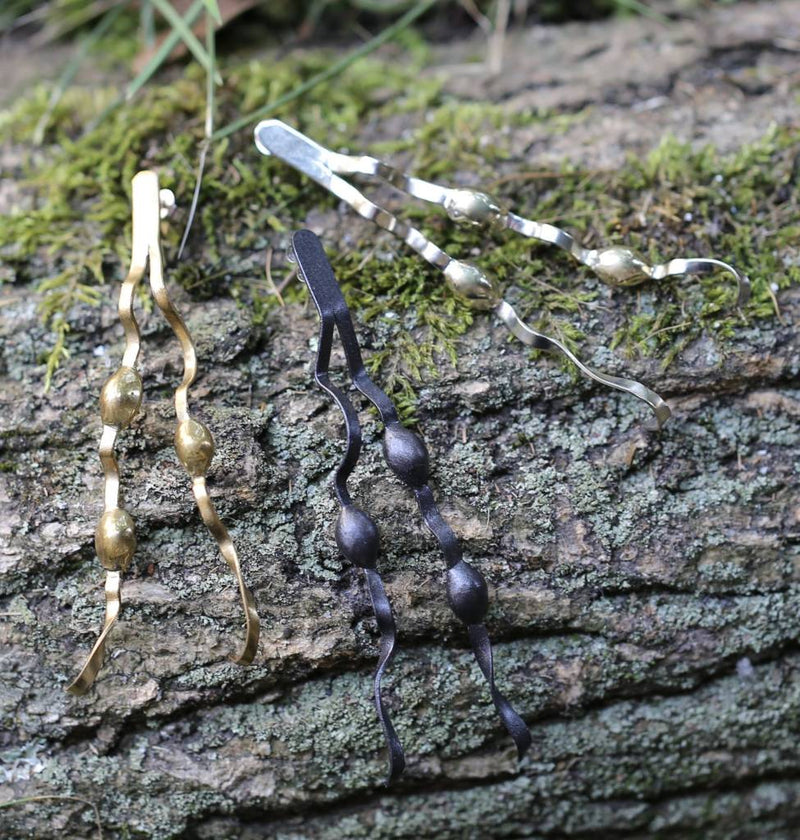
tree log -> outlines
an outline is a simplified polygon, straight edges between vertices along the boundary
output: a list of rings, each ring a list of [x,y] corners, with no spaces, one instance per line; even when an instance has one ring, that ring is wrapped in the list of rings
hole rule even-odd
[[[488,316],[479,315],[458,346],[458,364],[426,378],[419,398],[419,428],[431,450],[433,487],[466,552],[490,583],[489,629],[496,642],[497,681],[531,726],[534,744],[521,764],[495,716],[463,630],[446,606],[444,565],[405,488],[386,472],[378,447],[379,426],[365,411],[365,453],[352,482],[354,496],[382,527],[381,566],[398,619],[401,650],[386,676],[387,698],[409,761],[405,777],[386,790],[382,738],[370,699],[377,638],[363,578],[342,563],[332,532],[337,510],[329,477],[342,452],[341,417],[312,381],[310,344],[318,329],[312,308],[299,302],[272,310],[259,326],[232,300],[177,298],[197,342],[202,376],[191,395],[193,410],[214,432],[218,450],[210,474],[211,494],[234,538],[262,618],[261,646],[252,668],[228,662],[240,639],[239,605],[233,581],[195,510],[185,474],[174,456],[171,395],[181,373],[178,347],[156,311],[142,316],[144,409],[118,445],[126,504],[137,522],[139,549],[123,588],[124,609],[96,687],[83,699],[63,693],[102,622],[101,571],[94,555],[93,529],[101,510],[96,395],[122,355],[112,287],[99,310],[88,308],[52,389],[43,395],[38,354],[45,340],[34,297],[19,283],[1,289],[2,383],[0,398],[0,721],[0,804],[31,797],[74,797],[18,802],[0,810],[0,835],[7,840],[94,837],[96,804],[104,837],[162,840],[392,838],[797,838],[800,821],[800,572],[798,530],[798,289],[780,293],[781,315],[737,326],[733,345],[704,334],[665,368],[657,356],[625,360],[606,345],[625,317],[614,305],[636,291],[606,292],[583,346],[589,361],[641,379],[668,397],[675,414],[661,434],[644,430],[645,412],[630,398],[572,377],[551,357],[533,359]],[[555,108],[554,117],[594,103],[594,120],[568,126],[548,150],[527,134],[511,137],[514,150],[537,168],[565,158],[583,168],[618,166],[627,151],[645,154],[669,128],[684,139],[738,149],[771,121],[796,120],[798,17],[794,2],[719,7],[667,30],[646,19],[523,29],[506,43],[504,77],[486,82],[485,98]],[[332,243],[374,234],[343,209],[308,219]],[[477,47],[476,42],[438,47],[433,63],[452,65]],[[453,70],[447,83],[454,94],[465,93],[463,76]],[[356,326],[367,345],[380,327]]]

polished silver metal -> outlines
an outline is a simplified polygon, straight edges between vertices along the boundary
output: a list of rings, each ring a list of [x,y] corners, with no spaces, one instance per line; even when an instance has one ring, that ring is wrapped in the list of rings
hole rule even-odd
[[[670,416],[670,409],[660,396],[639,382],[597,372],[585,365],[560,341],[537,332],[522,322],[512,306],[494,287],[491,279],[475,265],[453,259],[414,227],[403,222],[387,210],[370,200],[357,188],[340,176],[351,175],[377,178],[414,197],[443,207],[451,219],[457,222],[496,230],[509,229],[525,236],[557,246],[594,271],[604,282],[617,286],[628,286],[651,280],[723,270],[732,274],[738,286],[738,306],[747,302],[750,288],[748,279],[726,263],[715,259],[675,259],[663,264],[651,266],[629,249],[617,247],[598,250],[584,248],[572,236],[555,226],[526,219],[508,211],[497,200],[480,191],[447,188],[406,174],[371,156],[341,154],[327,149],[280,120],[271,119],[260,122],[255,129],[255,143],[261,153],[278,157],[350,205],[357,213],[398,237],[444,274],[449,285],[474,308],[492,310],[518,339],[537,349],[558,351],[575,364],[582,373],[598,382],[633,395],[649,405],[660,428]]]

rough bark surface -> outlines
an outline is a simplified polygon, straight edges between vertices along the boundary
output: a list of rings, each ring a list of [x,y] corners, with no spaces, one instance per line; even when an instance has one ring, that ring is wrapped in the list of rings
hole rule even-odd
[[[93,552],[93,529],[101,508],[96,395],[123,346],[111,291],[101,310],[87,308],[81,350],[65,362],[52,390],[43,397],[38,352],[44,339],[33,299],[17,287],[3,291],[0,453],[15,468],[0,474],[1,802],[20,797],[72,796],[98,804],[105,838],[282,838],[601,838],[612,837],[795,838],[800,836],[800,560],[798,556],[798,349],[792,324],[800,308],[796,289],[781,294],[782,317],[739,328],[732,351],[702,338],[663,371],[657,358],[627,363],[602,346],[620,320],[611,306],[600,312],[587,342],[588,355],[636,375],[669,397],[676,415],[658,436],[643,430],[644,413],[630,399],[570,378],[548,357],[534,361],[489,318],[480,316],[460,344],[458,365],[424,384],[419,425],[432,453],[434,489],[468,554],[490,582],[499,682],[531,725],[535,744],[521,766],[497,722],[462,630],[446,607],[442,561],[403,487],[386,475],[370,419],[364,462],[353,479],[354,494],[383,527],[382,566],[401,629],[400,653],[387,678],[388,696],[410,766],[402,781],[383,789],[384,755],[370,694],[377,640],[360,574],[343,566],[331,533],[336,510],[328,478],[341,453],[341,419],[310,378],[309,347],[317,327],[312,309],[295,304],[274,311],[258,329],[233,301],[181,302],[198,345],[202,374],[192,404],[216,435],[212,495],[233,534],[262,617],[262,643],[254,666],[243,670],[227,661],[240,636],[235,588],[193,505],[185,475],[174,458],[171,392],[181,372],[173,338],[156,313],[143,316],[146,405],[119,448],[127,506],[136,518],[140,548],[124,589],[124,611],[95,690],[81,700],[62,692],[101,625],[101,574]],[[509,39],[504,77],[488,83],[486,97],[565,110],[596,102],[595,118],[570,125],[545,148],[524,135],[512,140],[533,164],[568,158],[586,167],[614,167],[626,150],[647,151],[668,127],[681,137],[734,149],[760,135],[769,121],[795,118],[800,27],[796,2],[723,7],[665,31],[646,19],[525,30]],[[3,838],[94,837],[94,815],[85,803],[63,798],[0,809]],[[353,218],[328,214],[311,222],[342,242]],[[439,62],[455,65],[476,43],[442,48]],[[464,76],[453,71],[451,89],[464,90]]]

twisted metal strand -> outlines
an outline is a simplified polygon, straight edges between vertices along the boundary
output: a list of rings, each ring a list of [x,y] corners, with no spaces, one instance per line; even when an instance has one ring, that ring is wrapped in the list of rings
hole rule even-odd
[[[217,512],[207,490],[206,475],[215,451],[214,441],[210,431],[205,425],[191,418],[188,408],[188,391],[197,374],[197,360],[195,348],[188,328],[169,297],[163,280],[163,263],[159,239],[155,238],[150,251],[150,286],[157,304],[179,341],[183,352],[184,368],[182,380],[175,392],[174,400],[178,424],[175,435],[175,447],[179,458],[192,480],[192,490],[203,521],[216,541],[220,552],[237,581],[245,619],[245,638],[242,651],[232,660],[238,664],[246,665],[252,662],[258,645],[260,622],[252,594],[245,584],[238,555],[228,532]],[[158,196],[158,180],[154,172],[139,173],[135,178],[147,177],[151,190]]]
[[[153,204],[146,182],[135,178],[132,184],[132,253],[130,267],[119,293],[118,312],[125,333],[126,343],[121,366],[104,384],[100,398],[100,411],[103,428],[99,449],[99,454],[104,474],[104,511],[98,523],[95,534],[96,553],[106,573],[105,590],[105,618],[103,627],[79,674],[67,688],[68,692],[79,696],[85,694],[93,683],[103,663],[106,640],[121,611],[121,576],[129,568],[136,546],[134,520],[120,505],[119,467],[114,451],[119,432],[130,424],[140,407],[142,398],[142,381],[136,367],[140,349],[140,333],[133,309],[134,293],[145,272],[152,237],[158,235],[159,213],[158,196]]]
[[[319,239],[310,231],[304,230],[293,234],[292,243],[300,273],[307,284],[321,316],[336,326],[344,348],[349,372],[357,389],[377,408],[384,424],[383,453],[388,465],[398,478],[413,491],[423,519],[439,544],[448,567],[447,586],[448,601],[455,615],[467,626],[475,657],[489,685],[493,702],[521,757],[530,746],[531,736],[526,724],[496,686],[490,644],[483,620],[488,609],[488,587],[481,573],[463,560],[460,544],[451,528],[441,516],[428,484],[429,460],[427,449],[420,438],[401,424],[395,407],[388,396],[371,379],[366,371],[350,314]],[[321,334],[326,341],[322,356],[326,367],[330,356],[331,326]],[[361,539],[352,541],[362,544],[368,543],[360,529],[352,529]]]
[[[361,428],[357,412],[347,395],[332,382],[328,371],[336,322],[334,310],[328,307],[326,299],[314,297],[321,323],[314,376],[317,383],[336,403],[344,419],[346,432],[346,450],[334,474],[334,489],[341,509],[336,524],[336,539],[341,552],[349,562],[363,569],[367,583],[380,637],[380,653],[373,681],[373,692],[376,711],[383,732],[388,754],[387,785],[401,775],[405,767],[405,755],[382,697],[382,679],[395,651],[397,634],[395,620],[381,576],[376,567],[379,548],[379,532],[373,520],[353,503],[346,484],[358,461],[362,446]],[[304,251],[302,271],[312,271],[308,256]]]
[[[559,341],[537,332],[522,322],[509,302],[503,299],[484,272],[472,264],[455,260],[412,226],[404,223],[384,208],[371,201],[355,187],[338,175],[354,175],[378,178],[416,198],[442,206],[454,221],[496,229],[508,229],[562,248],[592,269],[606,282],[617,285],[630,285],[652,279],[701,273],[717,269],[728,271],[736,278],[739,291],[738,304],[743,305],[749,294],[749,280],[729,265],[714,259],[676,259],[662,265],[650,266],[628,249],[611,248],[600,251],[584,249],[570,235],[554,226],[527,220],[508,212],[486,194],[470,190],[446,188],[406,174],[370,156],[354,156],[332,152],[279,120],[264,120],[255,127],[255,144],[263,154],[276,156],[310,178],[348,204],[360,215],[395,235],[443,273],[449,285],[474,308],[492,310],[518,339],[535,348],[561,352],[587,376],[605,385],[632,395],[650,405],[660,428],[670,416],[669,408],[660,396],[639,382],[598,372],[585,365]]]

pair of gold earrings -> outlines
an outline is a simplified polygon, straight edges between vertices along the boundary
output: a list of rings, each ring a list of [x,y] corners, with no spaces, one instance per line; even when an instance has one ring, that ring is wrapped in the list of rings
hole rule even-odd
[[[427,482],[428,453],[421,439],[401,424],[394,404],[366,373],[350,314],[319,240],[311,231],[299,231],[292,239],[293,256],[318,308],[322,324],[315,379],[342,410],[347,426],[347,448],[334,483],[343,510],[336,527],[336,540],[344,557],[365,570],[381,638],[381,654],[374,680],[374,699],[388,750],[390,781],[401,774],[405,766],[404,752],[382,700],[381,677],[394,654],[396,634],[393,614],[376,563],[380,535],[372,520],[352,503],[345,482],[355,465],[362,443],[357,411],[344,393],[331,383],[328,372],[334,330],[338,330],[355,386],[378,408],[385,427],[384,446],[387,465],[413,491],[425,523],[436,538],[448,567],[447,596],[455,615],[467,626],[470,642],[497,711],[521,758],[532,741],[527,725],[499,689],[495,680],[492,646],[483,620],[489,604],[488,587],[479,571],[464,561],[456,536],[439,511]],[[107,636],[120,615],[122,577],[129,567],[136,548],[135,523],[120,501],[120,472],[114,448],[120,432],[130,425],[141,405],[144,385],[137,367],[142,339],[134,312],[134,295],[147,270],[153,297],[181,344],[184,366],[183,377],[175,392],[176,429],[175,446],[178,457],[190,476],[198,509],[238,582],[245,615],[245,643],[235,662],[246,665],[253,660],[259,638],[259,620],[252,595],[244,582],[235,548],[209,497],[205,477],[215,450],[210,430],[190,416],[187,393],[197,374],[197,359],[191,335],[167,293],[164,282],[160,235],[161,220],[175,202],[171,192],[159,189],[157,174],[144,170],[132,179],[132,263],[120,290],[118,309],[126,340],[121,366],[106,382],[101,391],[100,411],[103,428],[99,450],[104,472],[104,510],[95,533],[96,554],[106,572],[104,625],[78,676],[66,690],[80,696],[91,687],[103,663]]]
[[[95,543],[97,556],[106,572],[104,625],[79,674],[67,688],[70,693],[81,696],[91,687],[102,665],[107,637],[120,614],[122,576],[128,569],[136,548],[135,521],[120,503],[120,474],[115,449],[118,434],[131,424],[141,405],[144,385],[137,367],[140,352],[141,336],[134,312],[134,295],[146,271],[155,302],[170,325],[181,346],[184,368],[182,380],[174,394],[177,423],[175,445],[178,457],[191,478],[193,493],[202,518],[218,545],[221,553],[237,580],[245,616],[245,638],[243,648],[234,661],[243,665],[252,663],[258,644],[260,624],[253,597],[244,580],[235,547],[209,496],[205,477],[214,454],[214,439],[206,426],[191,417],[188,404],[188,391],[197,374],[197,357],[190,332],[168,295],[164,282],[160,234],[161,221],[174,205],[174,197],[170,190],[160,190],[156,173],[142,170],[132,179],[132,257],[129,271],[120,289],[118,312],[124,328],[126,343],[121,366],[104,384],[100,398],[100,411],[103,427],[99,450],[104,473],[104,511],[96,528]]]

